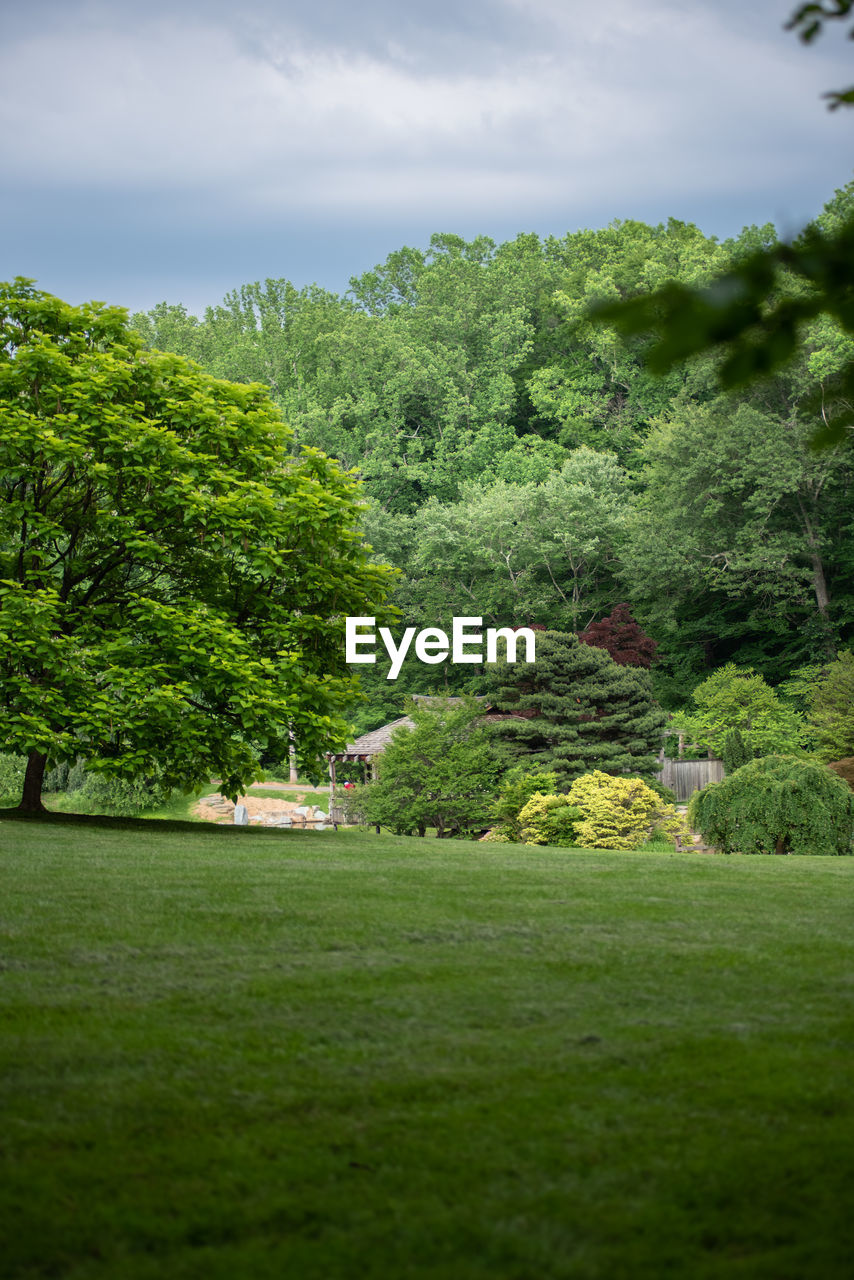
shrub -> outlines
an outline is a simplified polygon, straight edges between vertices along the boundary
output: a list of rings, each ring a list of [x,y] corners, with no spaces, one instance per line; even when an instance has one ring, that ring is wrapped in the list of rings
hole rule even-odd
[[[641,778],[612,776],[597,770],[582,776],[573,783],[568,793],[568,800],[582,811],[582,820],[576,826],[577,843],[588,847],[607,849],[634,849],[644,843],[656,831],[679,831],[683,823],[673,806],[666,804]]]
[[[87,773],[82,787],[75,790],[74,807],[80,812],[124,817],[137,815],[144,811],[161,805],[171,795],[171,790],[163,786],[158,779],[147,777],[129,779],[112,777],[99,773]]]
[[[557,786],[557,775],[552,772],[525,772],[522,767],[518,766],[509,770],[503,778],[500,792],[492,810],[491,819],[494,824],[492,835],[497,842],[500,836],[503,842],[518,842],[522,840],[520,814],[535,793],[546,795],[553,794]]]
[[[12,807],[18,804],[21,798],[23,785],[27,762],[25,757],[12,754],[0,754],[0,807]]]
[[[502,766],[490,745],[486,730],[478,723],[484,710],[476,701],[436,700],[428,705],[416,704],[407,709],[411,727],[404,723],[395,730],[379,761],[378,780],[350,791],[343,803],[350,819],[389,827],[397,834],[425,833],[426,829],[434,826],[439,837],[483,831],[488,825]]]
[[[738,852],[746,854],[796,853],[825,855],[850,853],[854,824],[854,796],[845,782],[826,766],[791,755],[772,755],[749,762],[732,775],[695,793],[688,807],[688,822],[702,833],[703,839],[726,853]]]
[[[529,845],[553,845],[563,847],[571,847],[580,844],[575,835],[576,824],[582,817],[581,811],[570,803],[568,796],[535,792],[518,814],[521,840]]]

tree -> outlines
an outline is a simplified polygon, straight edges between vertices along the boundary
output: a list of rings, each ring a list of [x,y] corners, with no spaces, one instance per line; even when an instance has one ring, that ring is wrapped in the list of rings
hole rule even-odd
[[[808,719],[815,728],[818,741],[818,754],[825,762],[854,755],[854,650],[844,650],[837,655],[836,660],[828,664],[815,686]]]
[[[389,826],[396,834],[425,834],[427,827],[435,827],[439,839],[485,829],[489,823],[502,766],[490,745],[486,729],[476,723],[484,709],[474,700],[438,700],[410,705],[407,712],[413,727],[402,725],[393,734],[378,763],[379,779],[353,790],[347,798],[348,809],[366,823]]]
[[[822,219],[810,225],[791,243],[774,243],[759,247],[702,289],[671,280],[645,296],[596,305],[593,310],[598,322],[615,325],[626,337],[656,333],[644,359],[651,372],[664,375],[698,353],[720,352],[719,383],[725,389],[744,386],[785,365],[795,354],[813,324],[829,320],[842,337],[844,353],[831,379],[820,388],[812,402],[819,419],[811,437],[814,445],[823,447],[842,444],[851,428],[854,393],[854,218],[849,208],[847,215],[822,225]],[[833,9],[812,1],[798,7],[787,25],[807,43],[818,37],[826,21],[846,18],[852,10],[852,0],[830,0]],[[831,108],[854,105],[854,87],[828,93]]]
[[[699,746],[710,748],[720,757],[724,751],[728,734],[735,729],[740,731],[744,743],[754,755],[796,752],[807,735],[807,728],[800,716],[785,705],[775,690],[768,685],[760,675],[750,668],[739,668],[731,663],[716,671],[696,688],[692,696],[697,709],[694,713],[674,718],[678,728],[687,732]]]
[[[21,807],[37,810],[45,764],[84,755],[90,767],[129,777],[155,769],[167,786],[188,787],[218,774],[232,796],[258,775],[260,752],[286,757],[291,731],[307,761],[321,755],[345,735],[340,709],[355,690],[344,663],[343,616],[376,611],[388,582],[385,570],[368,563],[358,532],[359,499],[353,481],[316,449],[292,455],[292,437],[261,387],[217,381],[180,357],[144,350],[122,310],[94,303],[74,308],[20,280],[0,287],[0,695],[3,707],[0,748],[29,756]]]
[[[754,753],[746,743],[739,727],[727,730],[723,743],[722,758],[726,774],[730,775],[754,758]]]
[[[756,646],[756,637],[762,635],[761,655],[778,667],[781,648],[794,661],[834,652],[837,630],[851,624],[850,571],[852,453],[848,448],[815,453],[806,446],[810,427],[799,418],[794,394],[781,387],[777,408],[720,399],[704,406],[683,400],[653,430],[643,450],[645,491],[625,541],[623,576],[626,586],[663,643],[708,643],[716,658],[734,656],[743,642]]]
[[[617,605],[609,615],[589,624],[578,636],[582,643],[604,649],[618,665],[628,665],[648,669],[656,659],[657,642],[645,633],[632,616],[627,603]]]
[[[561,786],[596,767],[610,774],[653,773],[666,717],[651,695],[648,672],[638,668],[618,665],[603,650],[582,644],[574,634],[548,631],[538,636],[536,662],[497,666],[488,679],[490,701],[495,711],[507,713],[511,718],[495,723],[495,735],[512,761],[530,769],[543,769],[555,772]]]
[[[825,766],[787,755],[772,755],[749,762],[732,775],[695,793],[688,806],[688,824],[700,831],[705,841],[726,853],[761,854],[784,854],[790,852],[815,855],[850,854],[854,825],[854,796],[845,782]]]

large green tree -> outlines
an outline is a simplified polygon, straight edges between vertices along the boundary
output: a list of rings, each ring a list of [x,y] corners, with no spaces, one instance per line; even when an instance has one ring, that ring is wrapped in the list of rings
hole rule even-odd
[[[495,711],[507,713],[511,717],[496,724],[494,732],[511,760],[528,768],[553,770],[562,785],[567,785],[575,778],[596,768],[611,774],[653,773],[666,716],[653,699],[647,670],[618,664],[603,650],[581,643],[573,633],[545,632],[537,637],[536,662],[495,667],[489,679],[491,703]]]
[[[854,650],[844,650],[839,652],[835,660],[828,664],[813,687],[808,719],[814,728],[818,742],[818,754],[825,761],[851,757],[854,753]]]
[[[286,756],[291,732],[307,760],[318,756],[343,737],[342,706],[354,690],[344,663],[343,616],[378,612],[387,574],[368,562],[357,527],[360,506],[353,480],[315,449],[292,453],[292,437],[262,387],[217,381],[180,357],[144,350],[122,310],[95,303],[74,308],[20,280],[0,290],[0,747],[29,756],[22,807],[38,809],[44,765],[84,754],[92,765],[129,777],[155,767],[167,785],[189,786],[218,774],[231,795],[257,776],[260,754]]]
[[[836,636],[851,625],[852,539],[851,486],[854,453],[845,446],[817,453],[808,449],[809,424],[798,415],[795,398],[781,385],[776,406],[720,399],[704,406],[684,399],[655,427],[643,451],[643,493],[624,545],[622,572],[625,584],[642,618],[670,648],[685,644],[708,645],[713,660],[738,655],[740,661],[759,662],[784,654],[788,665],[834,652]]]
[[[808,728],[802,717],[788,706],[772,687],[767,684],[761,675],[749,668],[740,668],[730,663],[714,672],[694,690],[692,697],[696,709],[691,713],[678,714],[674,719],[674,726],[688,733],[699,746],[713,750],[717,756],[723,757],[729,733],[739,729],[744,743],[753,755],[762,756],[771,753],[793,753],[802,748],[809,735]]]
[[[473,700],[441,700],[409,705],[407,711],[412,724],[399,726],[378,762],[379,779],[356,789],[347,799],[348,808],[364,822],[388,826],[398,834],[425,834],[428,827],[435,828],[439,838],[481,830],[488,827],[502,766],[491,746],[486,729],[477,723],[485,709]]]

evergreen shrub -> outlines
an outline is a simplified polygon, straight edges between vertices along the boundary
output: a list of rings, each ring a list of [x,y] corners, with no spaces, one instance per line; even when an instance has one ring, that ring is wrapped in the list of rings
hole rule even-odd
[[[581,810],[571,804],[568,796],[535,792],[520,811],[518,817],[521,840],[528,845],[551,845],[563,847],[573,847],[580,843],[575,835],[576,825],[583,816]]]
[[[639,777],[615,777],[596,769],[576,780],[569,789],[568,800],[582,811],[582,819],[575,828],[578,844],[586,847],[608,849],[634,849],[644,843],[657,831],[675,832],[682,829],[682,821],[672,805],[668,805]]]
[[[726,775],[731,775],[754,758],[754,752],[745,740],[739,728],[732,728],[726,734],[723,745],[722,758]]]
[[[688,806],[688,824],[700,831],[705,842],[727,853],[841,855],[851,853],[854,833],[854,796],[846,783],[829,768],[793,755],[771,755],[746,763],[736,773],[694,794]]]

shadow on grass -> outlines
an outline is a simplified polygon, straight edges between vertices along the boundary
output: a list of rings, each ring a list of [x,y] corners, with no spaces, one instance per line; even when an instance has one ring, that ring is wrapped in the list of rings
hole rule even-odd
[[[94,826],[101,828],[152,833],[152,829],[167,832],[181,832],[215,838],[228,838],[239,837],[248,833],[267,838],[275,838],[287,834],[282,829],[252,825],[246,826],[176,819],[164,819],[83,814],[46,810],[39,812],[27,812],[11,807],[10,809],[0,809],[0,821],[16,821],[27,824]]]

